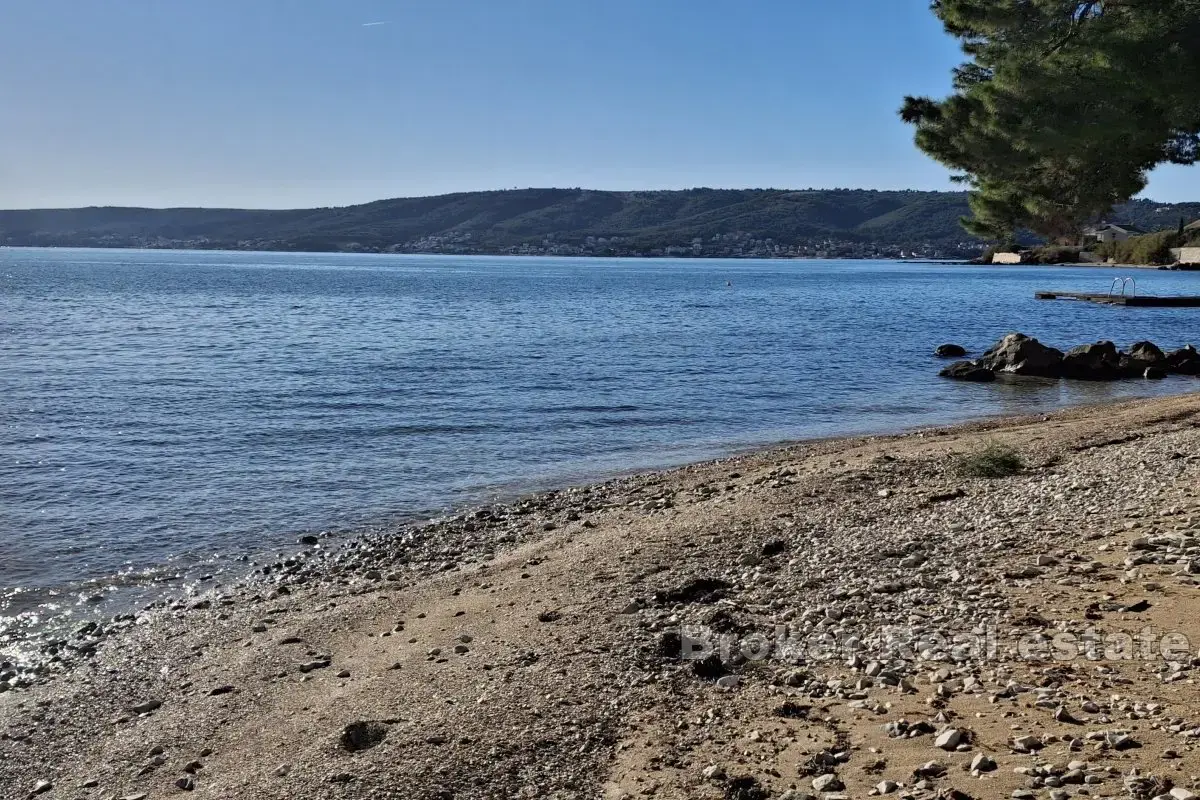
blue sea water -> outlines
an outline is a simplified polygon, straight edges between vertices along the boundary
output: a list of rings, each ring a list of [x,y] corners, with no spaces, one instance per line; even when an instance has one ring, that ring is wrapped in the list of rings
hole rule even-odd
[[[1000,268],[894,262],[633,260],[36,249],[0,249],[0,578],[1,614],[27,613],[52,600],[60,609],[112,583],[187,574],[187,567],[288,546],[299,533],[423,515],[488,497],[645,467],[672,465],[784,439],[880,431],[1200,386],[1191,379],[1113,384],[975,385],[939,380],[933,347],[954,340],[978,352],[1008,331],[1021,330],[1060,347],[1107,337],[1123,345],[1147,337],[1168,348],[1200,340],[1200,310],[1108,307],[1033,299],[1034,289],[1105,291],[1117,272],[1082,268]],[[1137,272],[1142,293],[1200,293],[1200,273]]]

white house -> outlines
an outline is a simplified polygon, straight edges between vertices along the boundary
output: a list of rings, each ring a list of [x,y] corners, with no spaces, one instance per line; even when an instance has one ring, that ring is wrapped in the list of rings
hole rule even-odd
[[[1124,241],[1133,236],[1141,235],[1146,232],[1132,225],[1118,225],[1110,223],[1101,223],[1100,225],[1086,227],[1083,232],[1083,239],[1085,243],[1097,242],[1102,243],[1108,243]]]

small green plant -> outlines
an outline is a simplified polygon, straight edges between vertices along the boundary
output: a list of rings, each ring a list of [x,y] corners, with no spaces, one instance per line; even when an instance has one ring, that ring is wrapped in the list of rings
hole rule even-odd
[[[995,442],[991,442],[976,450],[959,457],[956,464],[956,472],[963,477],[976,478],[1001,478],[1018,474],[1024,469],[1024,463],[1019,453],[1011,447]]]

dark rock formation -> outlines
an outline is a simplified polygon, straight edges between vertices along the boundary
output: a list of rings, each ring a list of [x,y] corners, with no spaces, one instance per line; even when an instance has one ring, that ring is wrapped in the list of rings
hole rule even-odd
[[[974,382],[990,382],[1003,375],[1069,378],[1079,380],[1104,381],[1141,377],[1151,380],[1160,380],[1171,374],[1200,376],[1200,352],[1191,344],[1166,354],[1152,342],[1140,341],[1131,346],[1128,352],[1120,351],[1112,341],[1102,341],[1073,348],[1065,354],[1020,332],[1005,336],[975,361],[964,360],[956,361],[940,371],[941,377]]]
[[[949,343],[943,344],[936,348],[935,355],[941,358],[960,358],[967,355],[967,350],[960,345]]]
[[[956,362],[941,370],[940,376],[961,380],[975,382],[992,382],[997,378],[992,370],[981,366],[975,362],[965,360]]]
[[[1080,345],[1068,351],[1062,360],[1061,373],[1063,377],[1084,380],[1106,381],[1118,379],[1124,375],[1121,363],[1121,354],[1112,341],[1101,341],[1094,344]]]
[[[985,353],[977,364],[995,372],[1002,372],[1015,375],[1045,377],[1059,377],[1062,369],[1063,353],[1056,349],[1042,344],[1036,339],[1020,333],[1012,333],[1004,337]]]

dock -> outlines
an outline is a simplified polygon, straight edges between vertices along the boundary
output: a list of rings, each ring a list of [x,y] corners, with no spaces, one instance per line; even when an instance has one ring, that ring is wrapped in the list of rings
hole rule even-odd
[[[1148,307],[1200,307],[1200,296],[1172,296],[1130,295],[1110,293],[1097,293],[1050,291],[1036,291],[1035,298],[1041,300],[1071,300],[1113,305]]]

